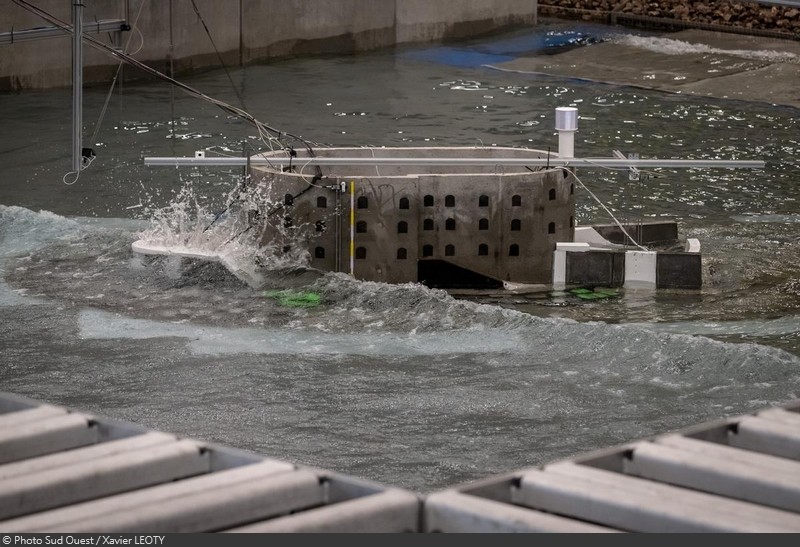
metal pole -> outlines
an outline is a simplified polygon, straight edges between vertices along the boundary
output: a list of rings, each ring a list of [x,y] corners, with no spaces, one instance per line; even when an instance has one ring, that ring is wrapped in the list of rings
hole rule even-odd
[[[80,0],[73,0],[72,5],[73,32],[72,55],[72,153],[72,170],[79,173],[82,166],[82,71],[83,67],[82,40],[83,29],[82,16],[83,5]]]
[[[569,166],[602,167],[627,169],[632,167],[645,168],[659,167],[674,168],[746,168],[761,169],[765,168],[765,162],[760,160],[699,160],[665,159],[601,158],[523,158],[435,157],[391,157],[387,158],[361,157],[321,157],[301,158],[252,156],[249,161],[252,166],[281,166],[292,165],[303,168],[310,166],[340,166],[349,167],[361,165],[378,166],[505,166],[528,167],[539,166],[544,167]],[[248,161],[244,158],[230,157],[144,157],[145,166],[243,166]]]
[[[354,257],[355,253],[354,246],[354,239],[355,235],[354,231],[355,221],[355,181],[351,181],[350,184],[350,243],[349,247],[350,255],[349,259],[350,275],[354,277]]]

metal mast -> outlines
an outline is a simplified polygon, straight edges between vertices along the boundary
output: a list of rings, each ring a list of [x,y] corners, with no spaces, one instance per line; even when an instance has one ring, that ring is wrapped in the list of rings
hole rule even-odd
[[[82,44],[83,26],[82,19],[83,5],[80,0],[72,0],[73,39],[72,48],[72,152],[72,167],[74,172],[80,172],[82,165],[82,83],[83,57]]]

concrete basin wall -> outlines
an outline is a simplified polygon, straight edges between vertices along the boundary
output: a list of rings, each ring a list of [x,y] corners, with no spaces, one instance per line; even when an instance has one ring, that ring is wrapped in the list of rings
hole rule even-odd
[[[108,19],[125,19],[136,31],[93,35],[107,43],[111,40],[124,47],[130,41],[129,51],[137,51],[136,58],[163,71],[181,73],[220,66],[218,56],[203,26],[204,21],[226,65],[239,65],[298,55],[357,52],[407,43],[466,37],[518,26],[535,24],[537,20],[537,0],[449,0],[445,3],[421,0],[233,0],[222,2],[194,0],[203,20],[198,17],[191,0],[107,0],[102,2],[85,1],[84,22]],[[0,91],[65,87],[70,85],[71,65],[70,36],[0,45]],[[108,54],[86,47],[84,57],[84,79],[87,84],[111,81],[118,62]],[[0,12],[0,33],[51,25],[8,0]],[[71,3],[64,0],[40,0],[35,4],[66,23],[71,23]],[[126,70],[126,77],[144,76],[134,69]]]

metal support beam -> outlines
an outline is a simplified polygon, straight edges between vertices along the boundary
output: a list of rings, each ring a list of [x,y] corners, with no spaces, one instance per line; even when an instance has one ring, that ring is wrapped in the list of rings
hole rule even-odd
[[[83,27],[82,19],[83,5],[80,0],[73,0],[72,7],[73,31],[72,56],[72,130],[73,134],[72,145],[72,170],[79,173],[82,166],[82,104],[83,60],[82,41]]]
[[[30,41],[65,36],[65,30],[54,26],[49,26],[0,33],[0,44],[12,44],[25,41]],[[124,19],[110,19],[90,22],[82,22],[82,25],[84,34],[96,34],[108,32],[119,32],[131,30]]]
[[[377,158],[369,157],[315,157],[311,158],[254,156],[250,158],[228,157],[144,157],[145,166],[215,166],[234,167],[245,166],[249,160],[250,165],[283,167],[291,165],[300,169],[311,166],[464,166],[562,167],[647,168],[663,167],[672,168],[736,168],[763,169],[766,162],[759,160],[698,160],[664,159],[596,158],[496,158],[461,157],[446,158],[400,157]]]

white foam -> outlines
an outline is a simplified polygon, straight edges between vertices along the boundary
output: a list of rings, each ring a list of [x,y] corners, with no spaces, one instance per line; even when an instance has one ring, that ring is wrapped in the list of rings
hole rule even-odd
[[[516,336],[500,330],[492,329],[478,334],[473,330],[401,334],[389,332],[344,334],[340,333],[333,334],[299,329],[269,329],[209,327],[180,323],[171,323],[137,319],[101,311],[88,309],[81,312],[78,320],[80,337],[86,339],[142,339],[172,337],[186,339],[188,348],[195,354],[202,355],[242,354],[329,354],[383,356],[403,356],[501,352],[513,352],[519,347],[520,341]]]
[[[677,334],[702,335],[739,335],[762,336],[778,336],[800,332],[800,316],[791,315],[767,320],[715,321],[695,321],[628,324],[664,333]]]
[[[790,52],[770,50],[729,50],[712,47],[705,44],[692,43],[684,41],[667,38],[638,36],[634,35],[617,35],[609,40],[616,43],[669,55],[684,55],[696,53],[707,54],[719,54],[760,61],[794,63],[800,63],[800,56]]]

